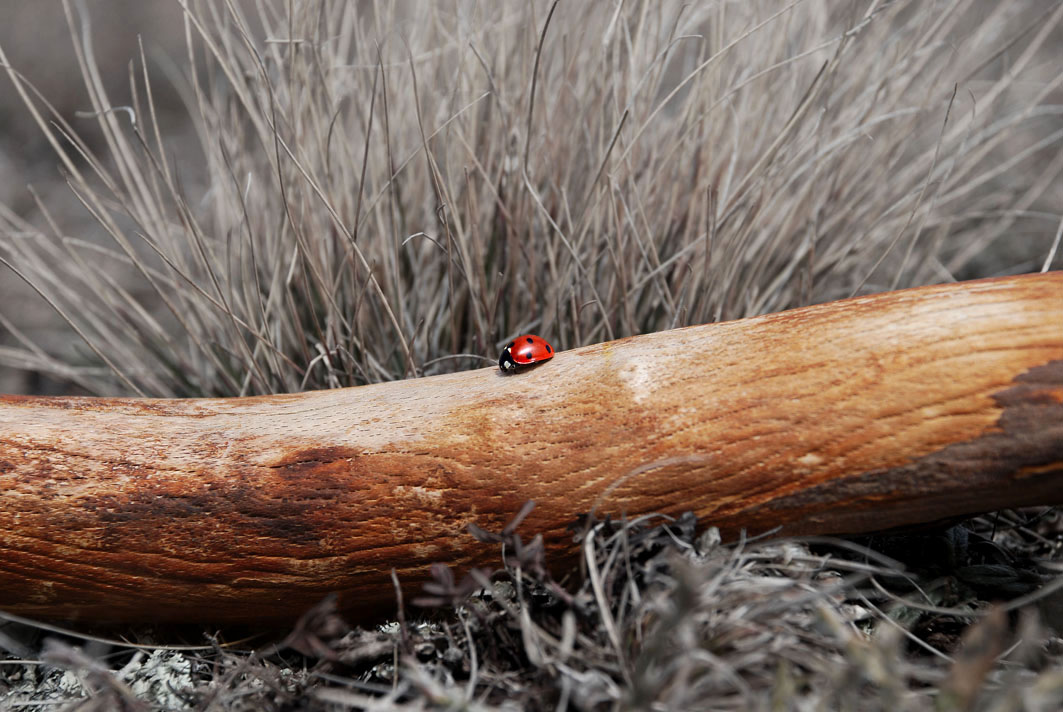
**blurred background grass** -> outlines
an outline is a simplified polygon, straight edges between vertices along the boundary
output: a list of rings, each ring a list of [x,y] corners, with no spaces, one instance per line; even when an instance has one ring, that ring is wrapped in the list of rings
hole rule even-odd
[[[548,3],[191,4],[187,17],[178,5],[120,2],[14,5],[0,43],[56,143],[53,147],[5,77],[0,108],[0,253],[69,317],[69,324],[9,270],[0,270],[0,387],[9,392],[75,392],[172,396],[252,394],[350,385],[487,365],[514,333],[538,330],[563,349],[626,335],[773,311],[858,293],[1042,269],[1049,254],[1063,204],[1059,4],[1029,2],[846,3],[561,4],[547,27]]]
[[[19,99],[9,78],[0,73],[0,196],[0,203],[27,220],[39,224],[43,219],[33,193],[38,195],[65,234],[78,234],[102,244],[107,238],[70,192],[53,149]],[[4,21],[0,23],[0,42],[11,65],[41,92],[65,119],[78,123],[76,112],[90,108],[88,94],[79,71],[69,29],[61,3],[12,3],[4,8]],[[182,11],[177,3],[145,3],[134,0],[87,0],[83,3],[96,23],[96,58],[107,90],[119,96],[128,94],[128,66],[138,53],[138,35],[142,39],[154,72],[163,72],[161,57],[179,57],[183,46]],[[72,360],[77,358],[74,343],[77,339],[63,319],[27,285],[5,268],[0,271],[0,315],[47,351]],[[54,394],[77,390],[68,380],[55,377],[32,366],[17,369],[7,364],[0,365],[0,392]],[[190,122],[174,86],[163,80],[156,95],[160,118],[177,146],[189,140]],[[149,302],[151,295],[138,286],[133,271],[115,264],[116,277]],[[19,344],[11,330],[0,326],[0,346],[15,347]],[[102,145],[90,132],[86,139],[98,150]],[[189,161],[185,170],[195,171],[195,161]],[[11,234],[3,233],[0,240],[13,240]]]

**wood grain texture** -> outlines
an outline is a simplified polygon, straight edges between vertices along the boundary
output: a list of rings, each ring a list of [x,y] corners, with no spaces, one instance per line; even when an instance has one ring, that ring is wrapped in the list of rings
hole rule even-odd
[[[468,522],[498,530],[530,499],[539,503],[520,531],[545,534],[548,546],[563,552],[571,540],[564,527],[596,505],[599,513],[693,512],[731,537],[781,527],[781,534],[861,532],[1011,506],[1063,502],[1063,272],[912,289],[731,322],[641,336],[564,352],[530,371],[507,377],[492,369],[340,390],[255,398],[184,400],[0,397],[0,609],[37,617],[119,621],[278,621],[293,618],[330,591],[341,591],[344,606],[367,614],[392,605],[391,568],[411,587],[424,579],[429,564],[440,560],[461,568],[494,560],[498,552],[467,535]]]

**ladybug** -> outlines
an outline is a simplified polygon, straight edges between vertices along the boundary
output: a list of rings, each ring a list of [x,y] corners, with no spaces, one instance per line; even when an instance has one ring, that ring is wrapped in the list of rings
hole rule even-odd
[[[554,356],[553,348],[542,338],[531,334],[526,334],[518,337],[504,348],[499,359],[499,368],[504,372],[510,372],[526,366],[548,360]]]

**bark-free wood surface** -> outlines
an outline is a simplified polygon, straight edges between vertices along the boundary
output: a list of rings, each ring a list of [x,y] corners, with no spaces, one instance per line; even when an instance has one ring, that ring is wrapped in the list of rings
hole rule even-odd
[[[567,524],[597,504],[599,513],[693,512],[731,537],[781,527],[781,534],[860,532],[1010,506],[1063,502],[1063,272],[923,288],[842,301],[763,317],[654,334],[568,351],[525,373],[506,376],[493,369],[341,390],[243,399],[173,400],[0,397],[0,609],[33,616],[93,620],[265,621],[291,618],[335,589],[357,613],[386,608],[393,600],[390,569],[409,585],[422,580],[431,561],[466,567],[494,560],[497,552],[466,534],[468,522],[497,530],[530,499],[539,504],[519,531],[544,534],[552,549],[568,547]]]

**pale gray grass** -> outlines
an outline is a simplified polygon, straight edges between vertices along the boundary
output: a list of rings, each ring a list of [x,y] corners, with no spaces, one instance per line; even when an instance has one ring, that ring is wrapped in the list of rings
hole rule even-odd
[[[156,396],[240,395],[343,386],[486,365],[513,334],[534,329],[563,349],[614,337],[767,312],[855,293],[1042,267],[1060,219],[1063,130],[1062,72],[1047,59],[1058,46],[1063,7],[1036,3],[809,2],[621,5],[496,3],[418,6],[384,2],[288,4],[191,2],[184,5],[187,57],[173,60],[169,78],[184,95],[195,145],[173,146],[160,128],[144,51],[131,66],[125,96],[108,97],[92,52],[99,31],[77,7],[65,6],[90,106],[77,118],[57,117],[0,53],[19,94],[51,142],[72,190],[111,246],[64,234],[50,218],[33,225],[10,209],[0,210],[0,257],[46,298],[87,344],[77,356],[45,355],[26,334],[0,353],[3,364],[50,373],[98,393],[134,392]],[[133,277],[115,279],[118,264]]]

